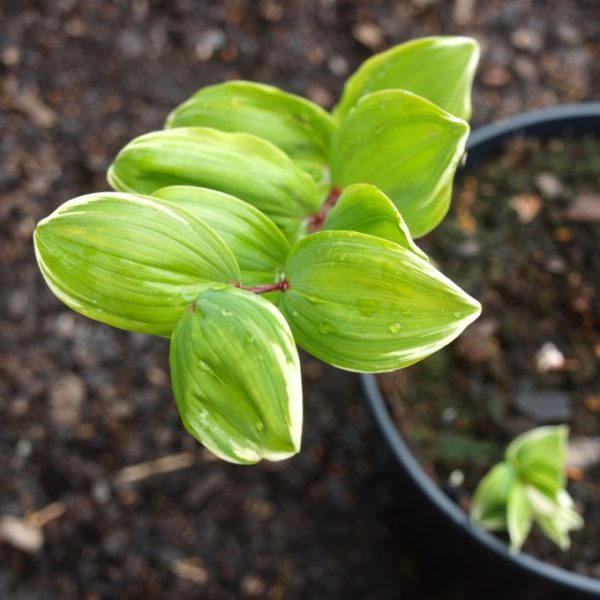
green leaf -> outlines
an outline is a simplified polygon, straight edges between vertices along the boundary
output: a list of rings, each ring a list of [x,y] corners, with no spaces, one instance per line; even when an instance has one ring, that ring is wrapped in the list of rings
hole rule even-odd
[[[561,490],[557,495],[554,510],[550,513],[544,515],[540,514],[536,514],[536,521],[540,526],[544,533],[564,551],[569,549],[570,545],[569,531],[573,530],[577,530],[582,528],[584,524],[583,518],[573,508],[574,502],[566,490]]]
[[[173,333],[170,355],[173,389],[180,415],[187,430],[213,453],[227,461],[244,464],[256,463],[261,459],[278,460],[288,458],[299,451],[302,422],[302,391],[299,359],[289,327],[278,309],[258,295],[243,290],[224,287],[205,291],[184,315]]]
[[[390,199],[375,186],[367,184],[353,184],[345,189],[327,216],[323,226],[323,230],[351,230],[383,238],[394,242],[413,252],[425,260],[429,260],[427,255],[414,243],[404,220]]]
[[[290,246],[280,230],[261,212],[249,204],[227,194],[204,188],[188,186],[172,186],[155,191],[154,196],[173,203],[189,211],[201,219],[221,237],[232,251],[240,267],[242,284],[249,286],[272,283],[281,279]]]
[[[209,127],[224,131],[249,133],[265,139],[277,146],[291,157],[300,167],[313,175],[317,181],[329,181],[329,151],[330,139],[336,127],[336,123],[329,113],[313,103],[296,95],[286,93],[275,87],[246,81],[234,81],[202,88],[172,112],[167,119],[166,127]]]
[[[510,548],[513,553],[519,551],[523,545],[531,529],[533,521],[533,514],[522,484],[518,481],[514,481],[509,492],[507,504],[507,526],[511,544]]]
[[[565,470],[568,429],[566,425],[539,427],[530,431],[514,439],[506,450],[506,458],[514,467],[520,478],[537,487],[548,495],[552,496],[565,486],[566,481]]]
[[[463,153],[469,130],[467,123],[449,114],[430,102],[409,92],[395,90],[372,93],[363,98],[343,122],[334,137],[332,148],[333,184],[341,189],[353,183],[370,183],[378,187],[392,200],[405,220],[413,237],[419,237],[432,230],[444,217],[449,207],[450,191],[456,168]]]
[[[234,257],[223,241],[203,222],[185,210],[149,197],[120,193],[104,192],[79,197],[64,204],[37,225],[34,235],[36,256],[44,278],[56,296],[71,308],[88,317],[119,328],[151,334],[169,335],[186,307],[203,289],[215,282],[237,282],[241,276]]]
[[[538,516],[535,521],[540,527],[545,535],[551,540],[558,545],[561,550],[565,551],[569,549],[571,544],[568,530],[561,526],[560,522],[550,517]]]
[[[482,527],[489,530],[502,530],[507,528],[507,505],[509,493],[516,478],[516,474],[512,466],[506,462],[501,462],[492,468],[488,474],[481,480],[474,493],[471,505],[471,519]]]
[[[286,154],[272,144],[258,137],[243,133],[228,133],[206,128],[177,128],[147,134],[135,139],[122,149],[109,169],[108,178],[111,185],[117,190],[150,194],[163,187],[174,185],[190,185],[208,188],[228,193],[251,204],[266,214],[293,240],[304,231],[306,216],[319,212],[320,202],[314,180],[297,167]]]
[[[325,231],[308,236],[292,247],[286,267],[289,288],[283,295],[281,307],[289,322],[298,344],[319,359],[344,369],[371,372],[392,370],[407,366],[431,354],[454,339],[480,313],[480,305],[428,263],[403,247],[383,239],[350,231]]]
[[[471,89],[479,57],[479,47],[475,40],[467,37],[438,36],[417,39],[395,47],[376,55],[362,64],[359,68],[347,81],[340,102],[333,113],[342,120],[364,95],[374,92],[389,89],[404,89],[424,97],[450,113],[462,119],[469,119],[471,115]]]

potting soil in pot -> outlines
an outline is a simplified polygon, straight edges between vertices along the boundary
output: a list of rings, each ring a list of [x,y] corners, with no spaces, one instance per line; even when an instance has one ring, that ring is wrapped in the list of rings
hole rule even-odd
[[[600,139],[586,138],[582,140],[553,140],[547,143],[529,140],[514,140],[502,156],[465,173],[456,186],[452,210],[440,227],[419,243],[441,270],[482,302],[483,314],[457,341],[444,350],[408,369],[380,376],[379,382],[402,434],[425,469],[466,511],[479,480],[502,456],[504,448],[516,435],[542,424],[566,423],[570,426],[568,488],[585,520],[584,530],[573,533],[571,550],[562,553],[535,528],[523,550],[552,564],[600,578],[600,318]]]

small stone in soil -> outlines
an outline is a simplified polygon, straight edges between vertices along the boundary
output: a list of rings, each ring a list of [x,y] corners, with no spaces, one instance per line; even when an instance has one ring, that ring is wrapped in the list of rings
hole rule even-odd
[[[568,220],[576,222],[593,222],[600,221],[600,194],[592,192],[580,192],[571,202],[564,215]]]
[[[544,171],[537,174],[534,178],[535,184],[544,197],[551,200],[556,199],[563,193],[563,185],[559,178],[552,173]]]
[[[543,390],[541,391],[522,391],[517,393],[514,399],[514,405],[518,411],[540,423],[564,422],[570,420],[572,413],[570,396],[563,392],[551,390]]]
[[[40,528],[31,524],[26,520],[10,515],[5,515],[0,518],[0,539],[25,552],[33,554],[39,551],[43,545],[44,537]]]
[[[448,481],[449,485],[453,487],[453,488],[457,488],[463,485],[465,478],[463,471],[456,469],[449,474]]]
[[[573,438],[569,441],[567,459],[567,463],[570,467],[574,467],[582,469],[587,469],[595,465],[600,464],[600,437],[596,436],[578,436]]]
[[[538,195],[526,194],[518,194],[520,195],[513,196],[510,201],[510,205],[517,213],[520,223],[527,224],[534,220],[542,206],[542,202]]]
[[[542,345],[542,346],[536,355],[536,365],[539,372],[546,372],[555,370],[559,370],[565,366],[565,357],[555,344],[549,342]]]

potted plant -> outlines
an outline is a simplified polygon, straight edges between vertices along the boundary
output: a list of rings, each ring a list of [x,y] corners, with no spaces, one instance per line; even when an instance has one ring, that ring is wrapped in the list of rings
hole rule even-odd
[[[452,181],[467,138],[470,89],[479,50],[474,41],[464,38],[429,38],[403,45],[367,62],[350,80],[333,116],[306,100],[269,86],[246,82],[231,82],[204,88],[172,112],[164,130],[142,135],[123,147],[107,173],[114,192],[95,193],[70,200],[37,225],[34,240],[38,264],[51,290],[72,309],[104,323],[133,331],[169,337],[173,390],[184,425],[201,443],[223,459],[238,463],[284,459],[299,451],[302,419],[302,393],[296,343],[317,357],[341,368],[371,372],[400,368],[423,358],[456,337],[479,313],[479,304],[435,269],[411,239],[436,227],[447,209]],[[422,62],[429,65],[425,72],[408,68]],[[392,89],[399,72],[403,89]],[[443,72],[453,86],[439,83]]]
[[[38,225],[34,235],[36,254],[44,278],[57,297],[79,313],[118,328],[169,337],[173,393],[185,428],[218,457],[240,464],[288,458],[301,449],[302,393],[296,344],[320,359],[344,369],[365,372],[391,371],[416,363],[454,340],[480,313],[480,303],[443,275],[412,240],[434,230],[448,210],[455,171],[464,153],[470,113],[470,90],[478,57],[478,45],[471,39],[436,37],[409,42],[368,60],[349,80],[333,115],[307,101],[274,88],[246,82],[231,82],[202,89],[169,115],[165,129],[138,137],[121,150],[108,171],[108,180],[115,191],[95,193],[68,201]]]
[[[593,498],[586,497],[584,489],[594,489],[594,456],[582,459],[582,446],[596,440],[598,422],[593,403],[597,382],[594,358],[587,373],[582,372],[586,357],[575,352],[571,339],[593,351],[594,326],[587,321],[587,307],[575,311],[573,304],[579,294],[573,278],[576,271],[587,284],[594,281],[593,267],[586,262],[597,228],[591,189],[597,185],[597,142],[588,136],[600,133],[600,105],[584,104],[541,110],[484,127],[473,133],[467,144],[467,161],[462,171],[455,210],[430,242],[443,269],[451,264],[464,273],[460,281],[482,298],[483,314],[477,330],[427,365],[441,381],[448,381],[445,398],[434,394],[434,375],[417,369],[404,375],[415,384],[412,397],[398,380],[377,384],[370,375],[363,378],[369,401],[379,424],[421,506],[425,498],[436,518],[450,525],[451,531],[507,567],[513,575],[520,572],[524,581],[536,581],[549,593],[599,597],[600,583],[593,577],[594,549],[593,519],[576,537],[576,550],[562,555],[538,534],[521,554],[511,554],[506,543],[475,526],[468,514],[478,479],[500,458],[509,440],[525,427],[552,422],[572,422],[570,486],[577,494],[579,510],[593,515]],[[428,434],[435,436],[447,453],[445,459],[425,454],[423,448]],[[419,441],[429,418],[438,423]],[[522,256],[540,256],[523,268]],[[475,186],[478,199],[465,210]],[[452,258],[444,255],[452,243],[457,251]],[[465,270],[472,262],[474,249],[478,267]],[[577,265],[570,260],[574,253],[583,258]],[[589,559],[577,561],[586,547]],[[419,415],[415,409],[415,396],[419,396]],[[464,461],[464,452],[477,459]],[[551,278],[541,286],[539,276]],[[462,391],[465,401],[455,400]],[[457,378],[465,376],[457,390]],[[400,413],[405,420],[399,429]]]

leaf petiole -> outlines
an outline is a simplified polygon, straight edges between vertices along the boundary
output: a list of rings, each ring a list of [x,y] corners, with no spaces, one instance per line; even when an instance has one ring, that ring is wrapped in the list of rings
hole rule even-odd
[[[311,234],[320,231],[330,211],[335,205],[343,190],[339,187],[332,187],[326,199],[317,214],[308,216],[308,230]]]
[[[289,283],[286,278],[280,281],[270,284],[251,286],[244,286],[240,283],[233,283],[232,285],[237,288],[255,293],[256,294],[262,294],[271,292],[276,291],[285,291],[289,289]]]

